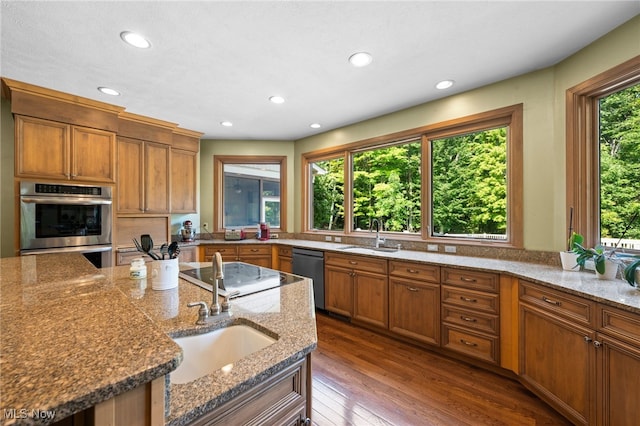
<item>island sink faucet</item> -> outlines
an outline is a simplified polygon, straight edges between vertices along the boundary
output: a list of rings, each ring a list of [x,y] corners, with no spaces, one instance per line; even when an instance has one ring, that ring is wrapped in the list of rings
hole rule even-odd
[[[381,243],[384,244],[385,240],[385,238],[380,236],[380,221],[376,218],[374,218],[371,223],[371,227],[370,231],[372,231],[373,226],[375,225],[376,234],[375,247],[375,248],[379,248]]]
[[[219,293],[219,288],[222,288],[224,291],[224,276],[221,253],[216,252],[213,258],[212,262],[214,281],[212,287],[212,302],[210,306],[210,315],[219,315],[221,311],[221,307],[218,301]]]

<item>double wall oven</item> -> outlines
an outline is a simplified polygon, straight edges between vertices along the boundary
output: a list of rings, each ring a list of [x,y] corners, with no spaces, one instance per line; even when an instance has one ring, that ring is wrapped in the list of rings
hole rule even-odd
[[[112,266],[112,188],[108,186],[75,185],[21,181],[20,186],[20,251],[22,255],[63,252],[80,252],[98,267]]]

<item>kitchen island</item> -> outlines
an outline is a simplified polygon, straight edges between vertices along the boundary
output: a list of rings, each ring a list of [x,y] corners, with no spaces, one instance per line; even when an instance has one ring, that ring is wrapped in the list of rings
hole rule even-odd
[[[183,385],[167,384],[165,404],[161,407],[162,423],[174,425],[186,424],[229,401],[288,366],[304,359],[317,345],[310,281],[306,280],[232,301],[232,313],[222,315],[203,326],[196,326],[197,309],[188,308],[186,303],[200,301],[211,302],[211,293],[181,279],[177,289],[157,291],[151,289],[151,272],[147,281],[130,279],[128,266],[96,269],[82,255],[30,256],[0,259],[0,362],[1,424],[49,424],[95,406],[150,382],[162,380],[182,362],[182,350],[170,337],[204,332],[241,321],[276,336],[277,342],[245,360],[238,361],[229,373],[207,376]]]

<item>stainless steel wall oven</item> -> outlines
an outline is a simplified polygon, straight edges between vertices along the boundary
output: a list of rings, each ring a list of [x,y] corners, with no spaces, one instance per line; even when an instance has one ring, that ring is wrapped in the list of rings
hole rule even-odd
[[[21,255],[60,252],[81,252],[98,267],[111,266],[112,245],[112,188],[108,186],[75,185],[22,181],[20,185],[20,243]]]

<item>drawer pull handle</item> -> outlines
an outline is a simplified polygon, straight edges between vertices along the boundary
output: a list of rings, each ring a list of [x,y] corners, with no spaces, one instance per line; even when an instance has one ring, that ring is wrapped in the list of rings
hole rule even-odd
[[[251,249],[251,252],[257,252],[260,250],[258,249]]]
[[[475,322],[473,323],[477,322],[477,319],[463,316],[460,316],[460,317],[463,321],[470,322]]]
[[[466,282],[473,283],[477,282],[477,280],[472,278],[468,278],[463,276],[459,279],[461,279],[461,281]]]
[[[542,296],[542,300],[547,303],[557,306],[561,306],[561,302],[560,301],[556,301],[548,298],[546,296]]]
[[[406,287],[409,291],[414,292],[418,292],[419,290],[418,288],[412,287]]]
[[[476,347],[478,346],[477,343],[467,341],[463,339],[460,339],[460,342],[465,345],[467,346]]]
[[[465,302],[473,303],[477,303],[477,299],[468,298],[463,296],[460,296],[460,300],[461,300]]]
[[[349,261],[349,264],[353,265],[357,265],[359,263],[355,261]]]
[[[592,342],[592,338],[591,338],[588,336],[584,336],[584,340],[587,344],[588,343]]]
[[[420,271],[413,269],[409,268],[405,269],[407,270],[407,272],[414,274],[418,274],[419,272]]]

